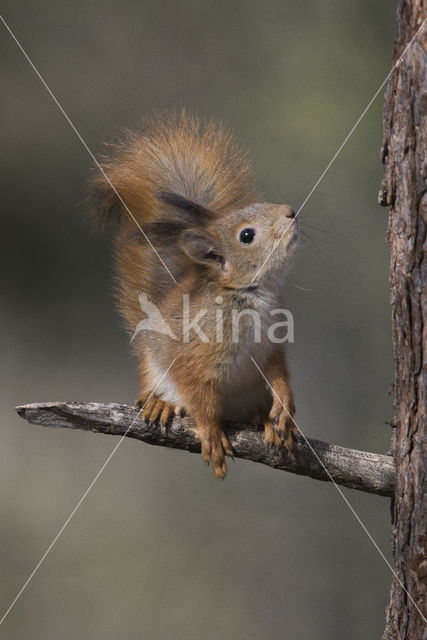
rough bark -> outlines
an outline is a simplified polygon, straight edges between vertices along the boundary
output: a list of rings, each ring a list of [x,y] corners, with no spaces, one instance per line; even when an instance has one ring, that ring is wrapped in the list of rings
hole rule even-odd
[[[288,453],[285,447],[278,449],[264,443],[262,430],[253,425],[240,425],[229,423],[224,426],[236,457],[261,463],[279,469],[325,481],[330,481],[332,477],[337,484],[367,492],[387,496],[393,496],[395,472],[393,460],[391,456],[359,451],[345,448],[310,439],[308,444],[302,440],[295,444],[292,453]],[[189,418],[176,418],[166,428],[157,423],[146,423],[139,417],[137,407],[115,404],[83,403],[57,403],[38,403],[17,407],[18,414],[32,423],[49,427],[67,427],[121,436],[125,435],[152,444],[186,450],[190,452],[200,452],[200,443]],[[330,475],[325,472],[325,467]]]
[[[395,412],[392,447],[397,473],[393,512],[392,544],[395,571],[405,588],[394,578],[391,588],[390,601],[387,610],[384,640],[418,640],[425,637],[426,626],[422,616],[406,593],[405,589],[421,611],[426,616],[427,567],[426,546],[426,450],[424,442],[426,418],[426,359],[427,305],[425,280],[427,265],[425,258],[426,239],[425,166],[423,162],[426,146],[426,125],[425,109],[427,102],[425,78],[426,70],[426,26],[425,24],[391,77],[385,97],[382,157],[385,173],[379,202],[389,207],[388,240],[391,252],[390,278],[395,376]],[[426,18],[425,6],[418,0],[398,0],[397,27],[393,58],[395,64]]]

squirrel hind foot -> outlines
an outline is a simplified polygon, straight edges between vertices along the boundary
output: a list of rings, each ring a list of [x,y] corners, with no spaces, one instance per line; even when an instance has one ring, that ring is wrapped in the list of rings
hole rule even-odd
[[[208,466],[211,462],[214,475],[219,479],[225,480],[227,472],[227,464],[225,460],[225,455],[230,456],[234,461],[234,453],[228,439],[222,430],[207,430],[201,434],[201,445],[203,462],[204,461]]]

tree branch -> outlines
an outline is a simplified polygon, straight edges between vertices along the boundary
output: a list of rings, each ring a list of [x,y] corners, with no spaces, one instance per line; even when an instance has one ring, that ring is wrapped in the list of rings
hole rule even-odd
[[[395,467],[391,456],[349,449],[314,440],[309,439],[310,446],[302,440],[295,444],[291,455],[284,447],[278,450],[264,443],[262,429],[256,426],[225,423],[224,428],[235,453],[235,457],[261,463],[271,467],[324,481],[331,479],[322,467],[322,463],[336,483],[346,487],[385,496],[392,496],[394,492],[395,478]],[[199,439],[189,418],[175,418],[166,428],[158,423],[146,423],[138,415],[138,408],[112,403],[105,404],[97,403],[55,402],[53,403],[36,403],[16,407],[18,414],[33,424],[56,428],[64,427],[120,436],[126,435],[150,444],[185,450],[194,453],[200,453]]]

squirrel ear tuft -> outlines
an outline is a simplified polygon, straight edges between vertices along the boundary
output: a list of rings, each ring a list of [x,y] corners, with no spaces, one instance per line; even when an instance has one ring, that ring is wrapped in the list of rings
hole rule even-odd
[[[218,239],[211,233],[197,229],[187,229],[181,235],[181,246],[190,259],[197,263],[223,270],[227,270],[228,263],[223,255]]]

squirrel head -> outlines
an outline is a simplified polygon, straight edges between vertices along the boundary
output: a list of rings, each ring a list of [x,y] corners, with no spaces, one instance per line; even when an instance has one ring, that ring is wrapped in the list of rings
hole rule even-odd
[[[289,266],[297,247],[297,225],[293,220],[295,214],[291,206],[265,203],[257,203],[229,213],[218,220],[213,220],[203,228],[199,227],[188,228],[182,232],[179,240],[182,249],[191,260],[205,269],[210,279],[216,280],[224,287],[239,289],[258,284],[284,272]]]

